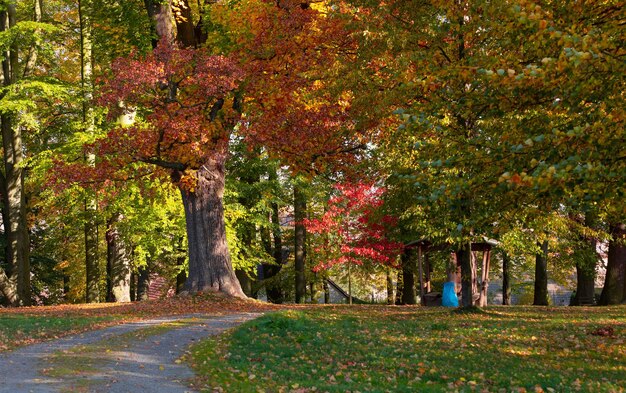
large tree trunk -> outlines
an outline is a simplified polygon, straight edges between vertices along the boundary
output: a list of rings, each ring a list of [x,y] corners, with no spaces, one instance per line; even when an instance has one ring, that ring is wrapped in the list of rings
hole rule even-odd
[[[223,203],[224,181],[224,164],[226,151],[212,151],[208,159],[196,170],[196,184],[192,190],[187,186],[180,187],[185,212],[189,259],[188,277],[184,289],[189,292],[216,291],[232,296],[246,298],[233,270],[226,240]],[[147,12],[154,23],[154,31],[159,39],[171,43],[176,39],[179,47],[190,48],[202,43],[201,34],[202,26],[194,26],[188,0],[168,0],[164,1],[144,0]],[[181,173],[177,169],[173,173],[174,180],[180,179]]]
[[[23,158],[24,151],[21,130],[15,123],[14,115],[5,113],[0,116],[0,125],[2,132],[4,173],[1,179],[3,210],[2,215],[6,242],[5,255],[7,268],[7,272],[0,272],[0,288],[5,298],[6,303],[15,306],[31,305],[30,267],[29,254],[30,248],[27,221],[27,210],[24,186],[24,176]],[[2,67],[3,84],[7,87],[17,82],[19,63],[17,41],[3,54]],[[0,31],[4,32],[16,24],[16,5],[10,2],[6,6],[6,11],[0,12]]]
[[[122,217],[121,214],[115,214],[110,218],[106,232],[107,254],[107,302],[130,302],[130,260],[126,248],[117,228],[117,224]]]
[[[306,229],[303,222],[306,217],[307,201],[304,193],[300,186],[296,184],[294,187],[294,208],[295,230],[295,234],[294,238],[295,242],[295,299],[296,303],[304,303],[306,294],[305,262],[306,256]]]
[[[456,253],[457,261],[461,268],[461,293],[462,307],[470,307],[474,305],[474,299],[476,292],[475,286],[476,278],[476,271],[472,263],[471,245],[469,242],[463,245]]]
[[[182,197],[185,213],[189,255],[189,273],[185,286],[185,290],[190,292],[209,291],[221,292],[232,296],[246,298],[243,292],[232,267],[226,237],[223,203],[224,181],[224,159],[206,162],[196,173],[197,183],[193,191],[181,188]]]
[[[510,270],[510,258],[507,252],[502,252],[502,273],[503,277],[502,288],[502,305],[511,305],[511,294],[510,277],[511,279]]]
[[[537,305],[548,306],[548,285],[547,268],[548,246],[548,241],[544,241],[540,246],[540,251],[536,255],[535,271],[534,290],[534,298],[533,305]]]
[[[609,246],[607,266],[604,286],[600,300],[600,305],[610,305],[619,304],[626,300],[626,243],[626,224],[621,223],[619,224],[614,224],[610,226],[610,233],[612,237]]]

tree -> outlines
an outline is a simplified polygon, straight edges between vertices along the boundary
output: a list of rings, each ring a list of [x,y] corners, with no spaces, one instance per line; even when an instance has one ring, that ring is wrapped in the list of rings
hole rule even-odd
[[[62,98],[65,94],[64,87],[53,77],[47,75],[48,69],[53,67],[47,56],[51,38],[58,30],[50,24],[42,21],[42,0],[24,2],[6,1],[0,3],[0,46],[2,62],[0,101],[0,126],[2,131],[3,167],[0,176],[0,191],[2,198],[2,218],[5,240],[4,265],[0,272],[0,288],[4,302],[14,306],[31,304],[30,265],[30,243],[29,239],[27,190],[26,182],[29,134],[24,131],[36,129],[38,125],[37,115],[55,94]],[[40,65],[42,59],[46,62]]]
[[[599,303],[602,305],[619,304],[626,300],[626,244],[626,224],[620,223],[611,223],[610,230],[611,239],[609,243],[609,248],[606,275],[603,289]]]
[[[514,215],[520,206],[552,211],[562,204],[577,208],[594,201],[622,200],[624,177],[624,160],[618,151],[623,145],[623,31],[618,9],[613,2],[592,1],[577,4],[512,2],[505,6],[488,1],[471,2],[447,1],[436,3],[393,1],[381,4],[364,0],[353,0],[345,10],[360,40],[355,65],[346,66],[345,73],[357,76],[342,79],[357,81],[349,87],[360,100],[381,104],[365,113],[386,114],[395,109],[401,123],[386,142],[380,144],[386,169],[398,177],[389,180],[403,194],[415,195],[413,206],[405,210],[429,225],[419,224],[425,236],[456,244],[463,277],[465,307],[473,301],[473,281],[469,243],[477,237],[486,235],[503,222],[508,212]]]
[[[533,305],[541,305],[548,306],[548,282],[547,271],[548,249],[548,241],[544,240],[542,243],[538,244],[539,251],[536,253],[535,262],[534,296]]]
[[[241,77],[240,71],[225,57],[212,55],[205,49],[195,49],[201,38],[195,30],[187,2],[177,2],[177,17],[171,19],[172,3],[159,4],[148,2],[148,11],[154,20],[161,41],[154,51],[143,57],[119,59],[112,65],[113,74],[103,88],[102,103],[113,109],[123,101],[125,108],[137,107],[139,121],[126,128],[119,127],[109,132],[108,141],[102,141],[106,152],[117,153],[117,159],[128,162],[139,161],[159,166],[169,171],[174,182],[180,187],[185,212],[189,250],[189,275],[184,288],[190,291],[216,290],[234,296],[245,297],[233,271],[227,246],[222,199],[224,190],[224,168],[230,134],[239,118],[239,101],[234,92]],[[110,113],[123,114],[123,109]]]
[[[295,261],[294,259],[295,279],[295,303],[304,303],[306,294],[306,280],[305,276],[306,256],[306,249],[307,229],[305,224],[305,220],[307,216],[307,197],[303,189],[302,180],[296,179],[293,190],[295,230],[294,237]]]
[[[403,244],[392,240],[388,233],[396,221],[389,215],[379,216],[377,210],[382,204],[381,196],[384,192],[383,188],[376,187],[370,184],[361,183],[359,184],[335,184],[337,195],[328,200],[328,207],[321,217],[304,221],[309,232],[323,235],[320,244],[315,249],[319,263],[313,269],[317,271],[339,265],[345,266],[349,273],[348,277],[350,304],[352,303],[351,278],[350,274],[352,269],[365,263],[397,266],[396,258],[402,253]]]

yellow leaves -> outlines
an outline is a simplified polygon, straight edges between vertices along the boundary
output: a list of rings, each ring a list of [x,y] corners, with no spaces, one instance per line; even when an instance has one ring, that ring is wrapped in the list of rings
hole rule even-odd
[[[197,178],[197,170],[186,169],[181,177],[179,181],[179,186],[183,189],[191,193],[194,193],[196,188],[198,179]]]

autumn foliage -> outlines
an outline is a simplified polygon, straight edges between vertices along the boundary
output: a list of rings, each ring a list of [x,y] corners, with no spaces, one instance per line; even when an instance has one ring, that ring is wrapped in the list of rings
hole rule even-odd
[[[361,265],[365,262],[392,266],[396,266],[396,259],[403,249],[403,244],[392,240],[389,235],[389,231],[396,224],[396,219],[388,215],[379,215],[378,210],[383,202],[381,197],[385,190],[371,184],[361,183],[353,184],[346,183],[334,185],[338,195],[331,198],[328,203],[328,208],[320,218],[305,220],[305,224],[309,232],[322,235],[322,244],[316,247],[315,252],[326,260],[313,267],[315,271],[331,268],[336,265],[350,264]]]
[[[222,153],[226,150],[232,127],[239,117],[234,108],[234,97],[231,93],[237,86],[243,75],[231,60],[222,56],[211,56],[206,49],[180,48],[162,41],[155,50],[144,56],[134,56],[117,59],[112,65],[112,73],[103,86],[100,103],[110,109],[109,116],[118,116],[136,110],[140,117],[132,124],[119,126],[113,129],[99,147],[105,153],[117,153],[137,161],[143,161],[178,170],[196,169],[215,153]]]

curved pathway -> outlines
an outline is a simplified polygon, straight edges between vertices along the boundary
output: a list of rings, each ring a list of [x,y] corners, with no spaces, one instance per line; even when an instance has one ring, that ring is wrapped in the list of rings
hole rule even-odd
[[[261,315],[257,313],[237,313],[221,316],[191,315],[162,318],[120,325],[44,343],[36,344],[0,354],[0,392],[110,392],[136,392],[175,393],[193,392],[184,382],[193,377],[193,373],[180,359],[190,345],[208,336],[218,334],[245,321],[253,319]]]

